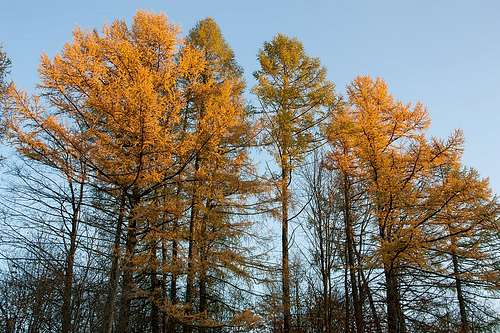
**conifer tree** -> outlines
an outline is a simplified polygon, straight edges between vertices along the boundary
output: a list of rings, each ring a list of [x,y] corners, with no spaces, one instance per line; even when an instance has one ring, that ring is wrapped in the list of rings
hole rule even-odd
[[[179,37],[179,29],[163,15],[138,10],[130,24],[118,19],[99,31],[74,30],[72,41],[53,57],[42,55],[39,71],[41,80],[33,97],[5,81],[11,62],[0,47],[0,102],[7,141],[15,150],[7,177],[13,183],[0,193],[0,324],[8,332],[20,331],[198,333],[270,330],[274,332],[458,332],[464,333],[497,331],[499,323],[497,311],[489,307],[488,298],[499,299],[499,204],[488,183],[477,171],[462,164],[463,134],[457,130],[444,140],[427,135],[430,119],[422,103],[406,104],[394,98],[383,80],[361,75],[348,85],[345,101],[339,98],[318,59],[308,56],[299,40],[278,34],[258,52],[259,70],[254,73],[257,83],[252,90],[260,106],[254,114],[246,107],[244,73],[215,20],[208,18],[198,22],[184,39]],[[281,265],[264,265],[257,249],[266,233],[250,218],[263,219],[263,212],[278,216],[281,224]],[[270,177],[256,176],[252,147],[265,146],[277,164],[269,169]],[[302,218],[305,239],[289,233],[291,221]],[[291,251],[290,240],[308,241],[308,251]],[[303,183],[295,179],[300,167]]]
[[[459,131],[455,132],[445,141],[433,138],[429,141],[425,137],[425,131],[429,124],[428,114],[420,103],[413,107],[394,100],[388,91],[387,86],[381,79],[373,80],[368,77],[357,77],[348,88],[348,107],[332,117],[332,121],[328,131],[329,139],[335,146],[334,156],[337,163],[345,168],[355,168],[357,177],[364,182],[372,208],[372,215],[379,232],[378,238],[379,244],[377,255],[384,270],[387,308],[387,327],[389,332],[406,332],[404,311],[402,304],[400,285],[404,267],[425,267],[426,244],[433,243],[432,234],[428,230],[441,220],[442,213],[452,208],[454,200],[464,200],[474,195],[474,187],[468,186],[469,180],[459,177],[447,182],[436,182],[435,175],[444,168],[456,169],[462,149],[462,137]],[[462,206],[466,205],[466,201],[460,201]]]
[[[244,277],[245,251],[237,246],[243,230],[249,227],[248,222],[236,220],[231,214],[235,212],[243,213],[244,198],[259,190],[257,185],[248,175],[252,168],[249,162],[247,150],[252,136],[249,119],[245,109],[242,96],[244,87],[241,70],[235,61],[233,52],[224,39],[218,26],[213,19],[209,18],[200,21],[190,32],[187,39],[187,44],[203,53],[207,63],[198,83],[198,89],[192,91],[189,112],[199,139],[204,141],[204,145],[197,153],[192,167],[193,181],[191,185],[191,209],[189,223],[189,251],[186,293],[186,303],[193,303],[193,296],[195,274],[198,280],[198,311],[206,322],[200,321],[201,331],[206,329],[202,326],[218,325],[209,319],[208,299],[212,300],[213,306],[218,302],[217,297],[210,290],[215,278],[219,279],[232,273]],[[190,327],[186,325],[185,330],[189,331]]]
[[[467,333],[474,331],[471,323],[473,315],[472,311],[475,301],[473,296],[469,298],[467,291],[471,285],[480,286],[484,293],[499,289],[499,272],[495,270],[495,254],[490,251],[498,240],[497,224],[498,204],[492,196],[487,179],[481,179],[475,169],[464,168],[458,160],[454,165],[444,165],[435,173],[436,182],[440,184],[442,188],[458,183],[467,184],[467,189],[459,193],[450,200],[447,208],[438,215],[427,228],[426,233],[429,246],[429,262],[433,263],[440,259],[444,263],[445,269],[431,264],[427,267],[428,275],[448,276],[455,294],[459,317],[459,332]],[[479,305],[486,314],[488,310],[485,305]],[[476,324],[478,329],[481,324],[485,326],[490,323],[486,322]],[[474,293],[481,294],[478,288]]]
[[[143,256],[135,254],[139,231],[147,228],[147,222],[151,217],[148,202],[144,199],[152,194],[160,185],[183,170],[196,146],[192,135],[184,136],[180,140],[177,126],[180,112],[184,104],[182,86],[177,83],[198,75],[205,63],[201,54],[190,47],[178,52],[177,28],[167,22],[165,16],[138,11],[130,28],[121,20],[104,27],[103,34],[75,30],[73,42],[65,46],[63,52],[51,60],[44,54],[40,68],[42,80],[40,85],[41,95],[48,103],[49,108],[45,109],[36,96],[30,103],[23,93],[13,91],[16,101],[10,128],[21,151],[25,154],[43,154],[57,161],[57,156],[44,141],[43,136],[47,135],[75,156],[80,156],[91,170],[90,176],[95,179],[96,185],[104,183],[119,197],[124,195],[128,206],[127,231],[123,265],[122,290],[118,331],[128,331],[130,302],[138,292],[133,276]]]
[[[285,332],[291,332],[289,253],[289,240],[288,229],[289,225],[290,185],[293,171],[303,160],[305,156],[318,142],[319,133],[317,129],[327,110],[332,109],[335,103],[334,86],[326,77],[326,71],[320,64],[319,59],[310,57],[306,54],[301,42],[293,38],[278,34],[269,42],[265,42],[263,47],[258,54],[260,69],[253,74],[259,83],[253,89],[253,93],[258,97],[263,114],[262,121],[265,133],[264,142],[271,150],[276,160],[280,174],[277,186],[281,208],[281,246],[282,256],[281,261],[282,277],[283,327]]]

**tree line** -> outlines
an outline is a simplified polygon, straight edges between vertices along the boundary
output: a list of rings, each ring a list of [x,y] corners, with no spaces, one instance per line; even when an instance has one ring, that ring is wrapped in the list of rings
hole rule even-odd
[[[396,100],[383,80],[359,75],[347,86],[345,94],[337,93],[319,59],[308,55],[300,41],[279,33],[256,54],[259,65],[249,101],[243,71],[213,18],[200,20],[183,39],[178,28],[163,15],[138,10],[130,25],[118,19],[100,31],[74,30],[72,41],[52,58],[42,54],[36,93],[31,96],[6,80],[11,60],[0,50],[0,72],[4,150],[0,232],[0,321],[4,332],[151,332],[155,333],[266,332],[390,332],[495,332],[499,327],[498,299],[500,283],[499,204],[486,179],[461,162],[464,138],[459,129],[445,139],[429,136],[430,118],[424,106]]]

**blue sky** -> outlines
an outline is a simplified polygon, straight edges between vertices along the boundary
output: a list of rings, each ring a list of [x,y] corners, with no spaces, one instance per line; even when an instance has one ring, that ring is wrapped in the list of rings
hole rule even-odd
[[[431,134],[445,136],[456,128],[462,128],[466,137],[464,163],[478,169],[483,176],[488,176],[495,192],[500,193],[500,70],[500,1],[427,0],[415,1],[313,1],[259,1],[214,0],[210,1],[167,0],[159,1],[120,1],[116,0],[86,1],[34,1],[17,0],[3,2],[0,14],[0,40],[13,62],[11,78],[22,88],[32,91],[38,79],[37,68],[42,51],[54,56],[71,37],[71,32],[76,25],[86,29],[99,28],[117,18],[129,21],[137,9],[165,12],[171,21],[178,24],[185,34],[199,19],[210,16],[216,19],[244,69],[250,86],[254,83],[250,75],[257,67],[256,54],[262,43],[278,32],[298,37],[304,44],[309,54],[319,57],[328,71],[330,79],[336,83],[338,92],[343,92],[346,84],[357,75],[365,74],[384,77],[396,97],[404,101],[421,101],[426,105],[433,120]]]

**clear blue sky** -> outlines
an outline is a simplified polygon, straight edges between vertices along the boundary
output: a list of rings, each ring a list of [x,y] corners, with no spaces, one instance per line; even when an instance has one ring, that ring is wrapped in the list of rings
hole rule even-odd
[[[12,78],[20,87],[32,90],[38,79],[37,69],[40,53],[45,52],[53,56],[71,37],[71,32],[76,25],[86,28],[99,28],[117,18],[130,20],[138,8],[163,12],[186,33],[199,19],[209,16],[215,18],[236,54],[247,75],[249,86],[253,84],[251,74],[257,67],[256,54],[262,43],[278,32],[298,37],[311,55],[318,56],[328,69],[330,79],[336,83],[338,92],[343,92],[346,84],[357,75],[364,74],[384,77],[396,97],[406,101],[421,101],[426,105],[433,120],[431,133],[443,137],[456,128],[463,128],[466,139],[464,162],[478,169],[483,176],[488,176],[495,192],[500,193],[500,58],[500,1],[440,0],[403,1],[399,0],[331,1],[221,0],[189,1],[185,0],[141,1],[106,0],[66,1],[9,0],[2,2],[0,12],[0,40],[13,61]]]

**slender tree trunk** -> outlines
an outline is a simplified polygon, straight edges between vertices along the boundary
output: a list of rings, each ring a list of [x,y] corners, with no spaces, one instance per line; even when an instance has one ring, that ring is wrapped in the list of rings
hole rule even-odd
[[[74,258],[76,250],[76,222],[77,217],[73,218],[70,236],[70,246],[68,255],[66,260],[66,264],[64,286],[63,294],[62,317],[62,333],[68,333],[72,331],[71,326],[71,299],[73,280],[73,274]]]
[[[369,287],[368,282],[364,274],[364,272],[361,265],[359,269],[362,280],[364,286],[364,290],[367,296],[369,302],[370,310],[372,313],[376,331],[378,333],[382,333],[382,330],[379,317],[378,316],[373,298],[373,296]],[[359,253],[358,255],[358,261],[359,259]]]
[[[200,273],[200,284],[199,289],[200,287],[199,293],[200,301],[199,310],[201,313],[206,312],[208,311],[207,302],[206,272],[203,267]],[[203,333],[207,331],[208,330],[204,327],[200,327],[198,332]]]
[[[197,226],[196,226],[198,210],[198,194],[197,192],[198,180],[195,178],[198,177],[199,163],[200,163],[198,154],[195,159],[194,172],[195,181],[194,179],[191,203],[191,211],[189,224],[188,257],[187,279],[186,283],[186,287],[185,302],[190,308],[189,313],[193,307],[193,300],[194,278],[195,273],[194,270],[194,262],[197,254],[196,247],[196,242],[195,235]],[[184,325],[183,330],[184,333],[192,333],[192,325]]]
[[[177,240],[174,239],[172,243],[172,261],[174,268],[171,279],[170,284],[170,296],[171,304],[174,305],[177,303],[177,274],[176,270],[178,251],[178,245]],[[169,317],[168,322],[168,328],[167,333],[176,333],[176,323],[174,317]],[[177,228],[177,218],[174,222],[174,228]]]
[[[72,195],[72,210],[70,240],[70,245],[66,261],[63,295],[63,304],[61,309],[62,315],[62,326],[61,333],[68,333],[72,331],[71,322],[72,313],[71,308],[73,281],[74,260],[76,251],[76,242],[78,227],[78,223],[80,211],[81,203],[83,199],[83,181],[79,187],[78,199],[76,198],[72,184],[70,184],[70,187]]]
[[[398,327],[399,331],[397,332],[402,333],[406,333],[406,325],[405,320],[404,313],[402,309],[401,296],[400,291],[401,293],[400,281],[397,277],[396,279],[397,283],[398,283],[397,294],[397,310],[399,326]]]
[[[294,331],[298,332],[302,332],[302,316],[300,298],[300,291],[299,287],[300,283],[299,279],[298,274],[296,274],[294,283],[295,285],[295,313],[296,315],[295,320]]]
[[[329,246],[329,242],[328,231],[323,229],[323,221],[322,216],[321,209],[318,209],[319,218],[316,232],[319,243],[318,245],[319,249],[319,257],[321,274],[322,282],[323,311],[321,312],[322,324],[322,332],[330,333],[331,329],[330,320],[330,316],[331,310],[330,306],[329,283],[329,277],[330,271],[327,263],[329,263],[329,253],[328,248],[324,247]],[[316,192],[320,190],[314,187],[315,196],[317,196]]]
[[[172,232],[174,236],[172,240],[172,251],[171,260],[173,269],[171,273],[170,288],[170,301],[173,306],[178,302],[177,295],[177,278],[178,274],[177,270],[178,260],[178,243],[177,239],[178,225],[179,219],[176,215],[173,220],[172,227]],[[172,316],[167,317],[168,323],[164,323],[164,330],[169,333],[175,333],[177,328],[176,319]],[[181,193],[180,176],[179,177],[179,183],[177,184],[176,197],[179,197]],[[164,262],[166,261],[166,248],[162,250],[163,258]],[[165,278],[165,289],[166,287],[166,276]],[[162,242],[162,248],[164,245]]]
[[[155,300],[158,296],[157,294],[158,284],[158,280],[157,276],[155,272],[153,272],[151,276],[151,288],[153,292],[153,299],[151,303],[151,332],[154,333],[159,333],[159,328],[160,318],[158,305],[156,304]]]
[[[353,303],[353,307],[356,326],[356,333],[362,333],[364,330],[364,325],[362,309],[362,303],[358,294],[358,286],[356,278],[355,265],[352,247],[353,246],[352,241],[353,241],[352,232],[352,227],[348,221],[347,233],[349,234],[347,238],[348,242],[347,246],[348,248],[348,259],[349,271],[351,286],[351,290]]]
[[[330,303],[328,291],[328,282],[325,268],[324,268],[322,264],[322,284],[323,308],[322,314],[323,324],[323,330],[328,333],[330,333],[330,325],[329,321]]]
[[[156,241],[154,238],[151,242],[151,248],[150,252],[151,258],[151,315],[151,333],[159,333],[159,328],[160,318],[159,309],[156,301],[160,297],[159,292],[160,292],[159,287],[159,283],[157,273],[157,258],[156,254],[157,250],[156,245]]]
[[[167,274],[166,272],[162,270],[161,285],[161,294],[162,298],[166,299],[168,298],[167,283]],[[161,251],[162,267],[166,267],[164,266],[167,265],[167,251],[166,240],[162,238],[161,243]],[[167,315],[165,311],[161,311],[161,333],[166,333],[167,329]]]
[[[348,280],[348,276],[347,257],[347,253],[345,253],[345,258],[344,279],[344,291],[345,297],[344,295],[345,303],[345,312],[344,331],[347,333],[351,332],[350,327],[350,304],[349,299],[350,299],[349,295]],[[345,251],[343,252],[347,252],[347,243],[345,246]]]
[[[353,302],[354,314],[357,333],[363,333],[364,329],[364,325],[362,309],[362,304],[358,294],[358,286],[356,278],[356,264],[354,254],[354,234],[351,215],[350,194],[349,178],[344,174],[343,180],[344,208],[344,217],[347,247],[347,260],[349,271],[351,286],[351,290]]]
[[[469,326],[466,312],[465,299],[463,293],[462,286],[462,282],[460,276],[459,266],[458,262],[458,258],[454,250],[452,248],[452,256],[453,270],[458,303],[459,304],[460,322],[461,322],[460,327],[460,333],[469,333]],[[451,242],[455,242],[454,238]],[[455,244],[451,245],[454,247]]]
[[[404,322],[402,316],[399,291],[398,270],[397,263],[393,262],[384,262],[384,270],[386,293],[387,319],[387,333],[404,333],[405,331]],[[381,240],[391,240],[391,231],[390,227],[386,226],[380,221],[378,221],[379,229],[379,235]],[[378,212],[382,211],[379,205],[377,205],[377,210]]]
[[[112,333],[115,311],[115,301],[118,287],[119,265],[121,242],[121,234],[125,211],[125,202],[126,198],[125,193],[122,193],[120,203],[116,227],[114,237],[114,244],[112,254],[112,261],[110,273],[109,288],[109,293],[106,301],[102,333]]]
[[[327,261],[326,271],[327,273],[327,306],[326,310],[327,314],[326,319],[327,319],[326,326],[326,333],[333,333],[332,328],[333,329],[332,325],[334,318],[333,319],[332,288],[332,278],[330,273],[331,271],[331,260],[329,259],[332,255],[330,248],[328,246],[327,251],[327,257],[326,255]],[[331,239],[330,231],[328,231],[327,235],[327,239]]]
[[[290,300],[289,264],[289,256],[288,249],[289,251],[288,236],[288,216],[289,194],[290,168],[287,155],[284,155],[282,163],[282,182],[281,186],[282,220],[282,270],[283,314],[283,327],[285,333],[291,332],[291,323]]]
[[[332,286],[331,277],[329,273],[328,276],[328,283],[327,302],[327,306],[326,310],[327,314],[326,319],[326,332],[328,333],[332,333],[333,312],[332,303]]]
[[[207,231],[208,215],[208,211],[204,217],[202,221],[200,239],[200,261],[201,265],[200,269],[199,286],[199,310],[201,313],[208,312],[207,275]],[[204,333],[208,330],[204,327],[200,327],[199,332]],[[206,209],[212,209],[209,205],[209,200],[207,199],[206,205]]]
[[[137,222],[134,211],[139,203],[139,198],[135,196],[132,199],[131,208],[131,212],[128,223],[124,262],[122,284],[122,293],[120,303],[120,312],[117,332],[123,333],[129,333],[129,327],[130,307],[132,290],[134,289],[133,274],[132,260],[134,256],[134,252],[137,241],[137,233],[136,235]]]

